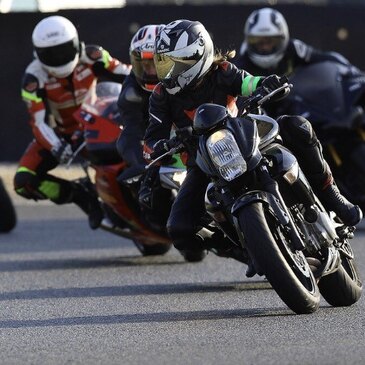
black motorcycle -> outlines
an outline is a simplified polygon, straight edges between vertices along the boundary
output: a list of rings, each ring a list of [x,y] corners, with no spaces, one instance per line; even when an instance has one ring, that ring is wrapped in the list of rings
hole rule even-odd
[[[17,219],[15,209],[8,193],[5,187],[1,178],[0,179],[0,233],[6,233],[12,230],[16,225]]]
[[[329,164],[341,191],[351,201],[359,205],[364,211],[365,207],[365,118],[364,114],[365,100],[365,74],[351,65],[346,66],[335,62],[327,61],[301,67],[290,77],[290,81],[294,86],[289,96],[277,106],[275,115],[290,114],[301,115],[309,119],[317,134],[322,144],[324,155]]]
[[[353,235],[355,228],[341,225],[335,222],[314,194],[294,155],[282,145],[277,122],[268,116],[256,114],[250,114],[250,110],[258,110],[263,103],[290,86],[285,83],[282,87],[270,93],[260,88],[244,102],[245,113],[242,118],[228,118],[226,108],[215,104],[203,104],[196,111],[193,138],[198,139],[196,162],[201,169],[210,179],[206,194],[206,209],[212,219],[210,229],[214,225],[224,232],[226,244],[230,245],[232,252],[241,251],[241,258],[248,257],[257,274],[265,276],[282,300],[296,313],[311,313],[318,309],[321,293],[328,303],[334,306],[348,306],[358,301],[362,291],[362,285],[354,260],[354,255],[349,242]],[[186,148],[188,141],[176,137],[169,142],[171,154]]]

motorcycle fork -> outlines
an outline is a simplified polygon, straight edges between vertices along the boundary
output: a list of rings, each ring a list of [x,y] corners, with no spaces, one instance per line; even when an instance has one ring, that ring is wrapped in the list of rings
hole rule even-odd
[[[260,179],[264,190],[270,193],[275,197],[277,201],[271,202],[272,207],[275,213],[279,211],[280,212],[284,212],[287,223],[283,225],[285,227],[293,245],[293,249],[301,251],[304,250],[306,247],[295,224],[279,190],[278,184],[275,179],[271,177],[267,168],[265,165],[261,165],[259,169],[260,175]],[[279,217],[282,214],[278,214]]]

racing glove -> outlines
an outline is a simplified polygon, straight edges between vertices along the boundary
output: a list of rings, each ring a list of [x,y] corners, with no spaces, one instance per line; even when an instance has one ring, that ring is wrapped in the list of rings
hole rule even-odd
[[[266,77],[262,80],[261,81],[260,86],[264,87],[265,88],[270,92],[277,89],[282,86],[282,83],[280,77],[274,74]]]
[[[72,156],[73,152],[71,146],[66,141],[62,140],[61,140],[59,145],[55,147],[54,146],[51,150],[52,155],[61,163],[67,163]]]
[[[153,152],[151,153],[151,157],[154,158],[156,158],[160,156],[169,150],[168,143],[167,145],[168,139],[162,139],[158,141],[153,145]]]

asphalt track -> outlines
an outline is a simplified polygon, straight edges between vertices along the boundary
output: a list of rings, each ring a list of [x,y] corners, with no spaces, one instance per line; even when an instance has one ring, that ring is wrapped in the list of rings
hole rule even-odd
[[[160,257],[141,257],[131,242],[103,231],[90,231],[82,212],[77,207],[42,204],[27,204],[17,199],[16,205],[19,221],[15,230],[9,234],[0,235],[0,364],[322,364],[365,364],[365,306],[364,298],[350,308],[332,308],[322,299],[319,311],[310,315],[296,315],[287,308],[265,280],[259,277],[248,279],[244,276],[245,266],[230,259],[217,258],[211,253],[201,264],[186,264],[175,249]],[[365,231],[358,230],[353,244],[362,277],[365,278]]]

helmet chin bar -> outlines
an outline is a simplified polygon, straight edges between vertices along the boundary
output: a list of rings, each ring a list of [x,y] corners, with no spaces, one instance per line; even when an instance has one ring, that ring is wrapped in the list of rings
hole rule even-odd
[[[266,69],[268,69],[276,67],[283,57],[284,56],[284,52],[268,55],[259,55],[249,52],[249,57],[253,63],[259,67]]]

